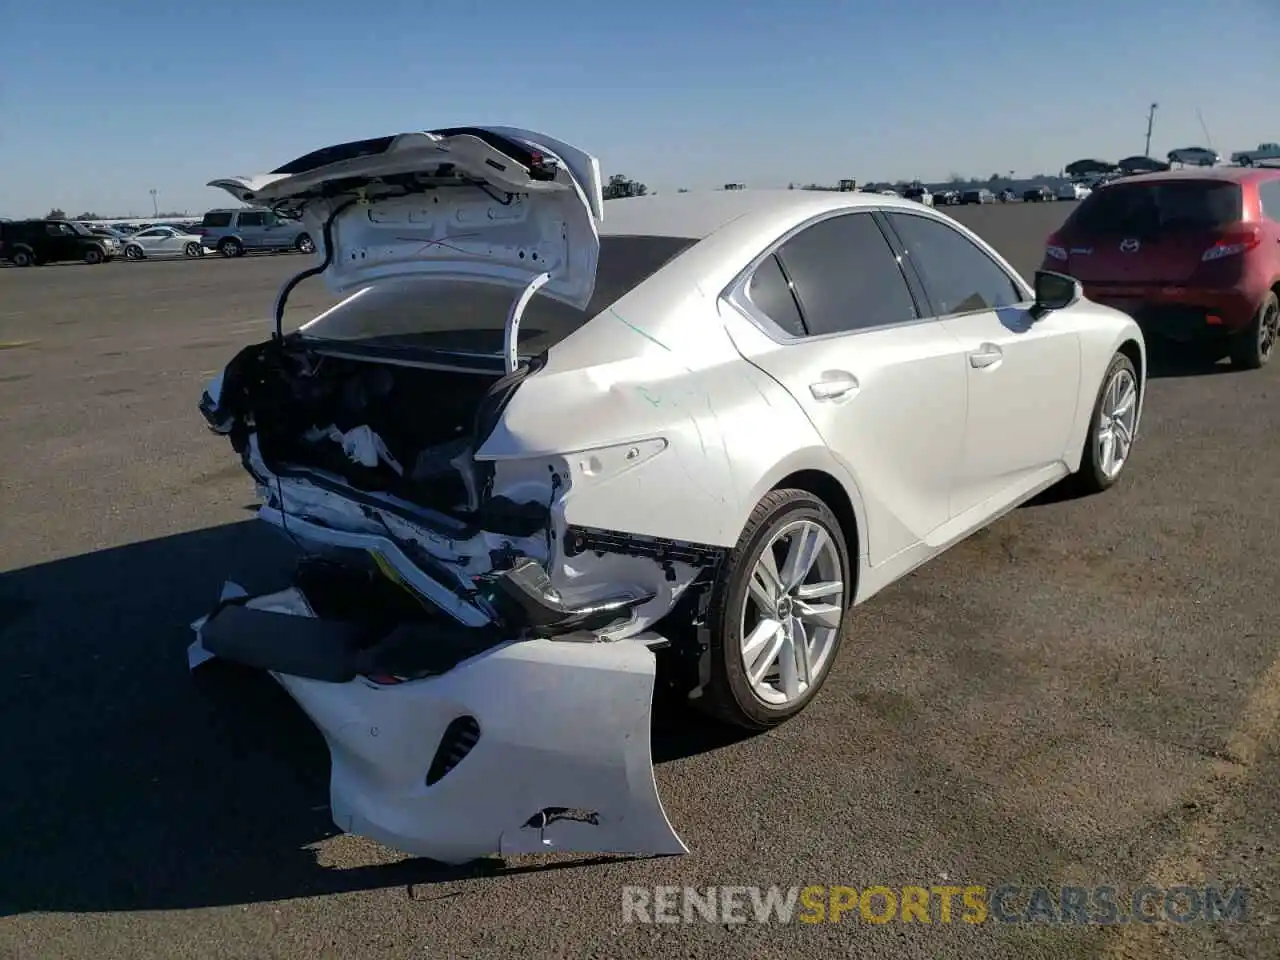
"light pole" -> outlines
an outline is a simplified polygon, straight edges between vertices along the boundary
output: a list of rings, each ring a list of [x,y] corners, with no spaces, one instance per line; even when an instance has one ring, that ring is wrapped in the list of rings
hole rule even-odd
[[[1146,135],[1146,143],[1144,156],[1150,157],[1150,146],[1152,134],[1155,113],[1158,108],[1158,103],[1152,103],[1149,108],[1148,123]]]
[[[158,203],[157,198],[158,190],[153,188],[149,190],[153,203],[153,216],[158,218]]]

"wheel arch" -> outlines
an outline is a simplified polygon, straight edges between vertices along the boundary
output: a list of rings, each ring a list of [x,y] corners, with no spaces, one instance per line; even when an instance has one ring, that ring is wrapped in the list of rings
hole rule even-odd
[[[1124,355],[1133,363],[1137,377],[1138,410],[1135,422],[1135,435],[1141,426],[1147,383],[1148,370],[1145,346],[1138,338],[1131,335],[1125,335],[1117,346],[1115,352]]]
[[[862,553],[860,546],[862,525],[853,501],[843,484],[829,473],[819,469],[808,468],[796,471],[778,480],[771,489],[800,489],[812,494],[821,500],[832,510],[840,524],[851,564],[854,580],[849,596],[853,597],[857,595]]]
[[[826,447],[807,447],[797,451],[776,465],[762,477],[745,506],[747,512],[741,519],[740,529],[744,528],[750,513],[764,496],[774,490],[790,488],[804,490],[824,501],[840,523],[853,569],[855,594],[863,566],[867,562],[869,533],[864,500],[855,479]]]

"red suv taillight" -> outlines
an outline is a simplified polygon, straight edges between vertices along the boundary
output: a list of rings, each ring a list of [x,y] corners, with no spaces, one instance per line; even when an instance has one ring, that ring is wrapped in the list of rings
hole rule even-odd
[[[1256,225],[1244,225],[1228,229],[1202,254],[1202,263],[1243,254],[1260,246],[1262,240],[1261,229]]]

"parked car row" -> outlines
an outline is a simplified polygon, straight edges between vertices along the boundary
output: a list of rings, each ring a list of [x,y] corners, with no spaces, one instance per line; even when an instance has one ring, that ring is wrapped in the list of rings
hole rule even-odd
[[[14,220],[0,222],[0,260],[22,267],[61,261],[83,261],[89,264],[99,264],[109,261],[121,253],[120,243],[115,237],[96,234],[79,222],[60,220]]]
[[[269,210],[246,207],[208,211],[198,227],[177,223],[153,224],[134,229],[97,224],[91,225],[69,220],[28,220],[0,222],[0,259],[21,267],[55,262],[82,261],[92,264],[103,263],[121,256],[131,261],[162,257],[200,257],[213,250],[230,259],[252,252],[295,250],[308,255],[316,251],[313,239],[297,222],[284,220]]]

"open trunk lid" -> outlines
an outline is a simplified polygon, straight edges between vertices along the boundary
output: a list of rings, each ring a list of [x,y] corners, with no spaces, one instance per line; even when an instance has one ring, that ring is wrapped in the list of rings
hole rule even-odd
[[[345,294],[385,280],[424,278],[492,283],[517,289],[539,288],[541,293],[582,310],[593,293],[599,249],[598,223],[604,209],[598,160],[556,139],[531,131],[507,127],[467,127],[396,135],[324,147],[262,175],[219,178],[209,182],[244,203],[269,207],[281,215],[301,218],[326,258],[325,280],[335,293]]]
[[[1111,184],[1097,191],[1084,201],[1049,244],[1066,258],[1067,272],[1089,286],[1105,289],[1110,285],[1182,284],[1193,281],[1205,263],[1214,261],[1219,251],[1233,248],[1232,235],[1247,231],[1242,223],[1243,199],[1240,185],[1229,182],[1188,179],[1168,179],[1157,181]]]

